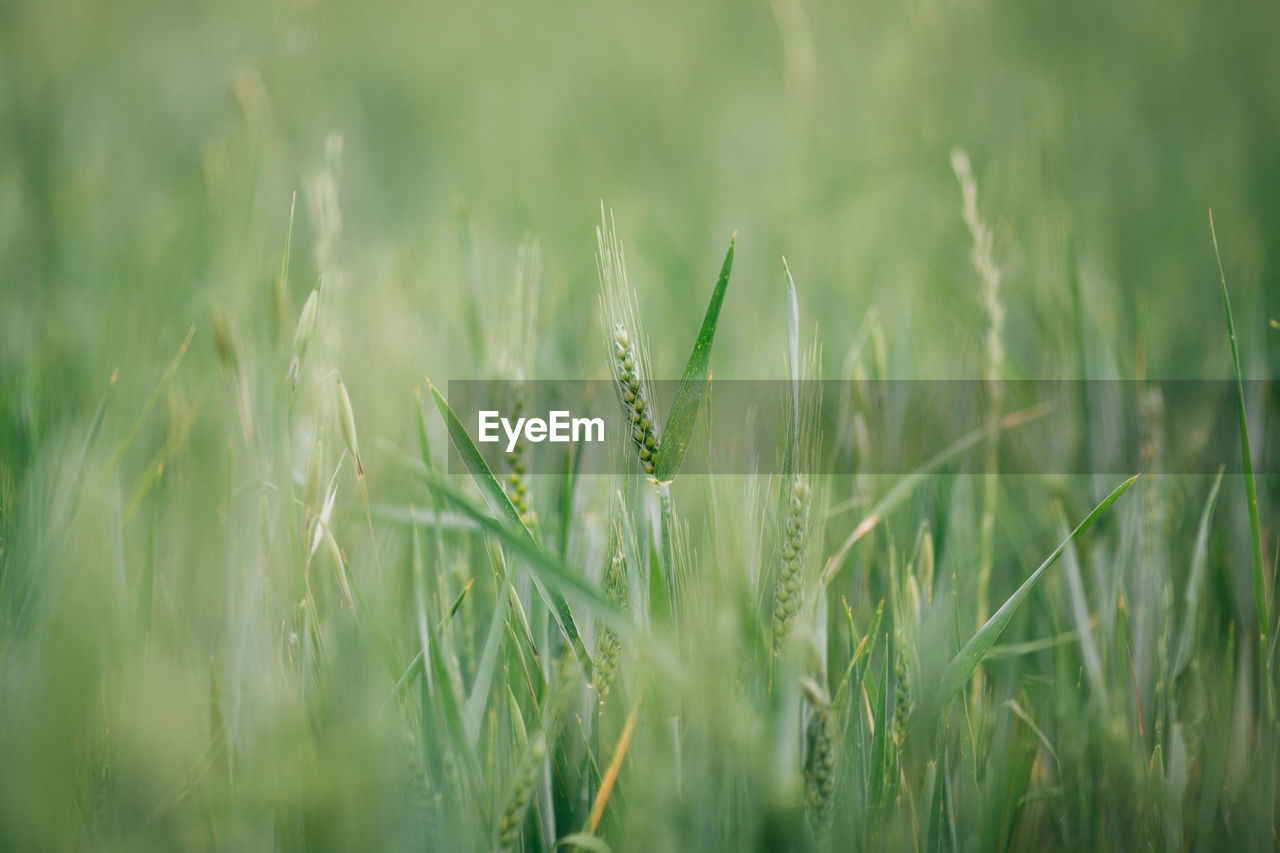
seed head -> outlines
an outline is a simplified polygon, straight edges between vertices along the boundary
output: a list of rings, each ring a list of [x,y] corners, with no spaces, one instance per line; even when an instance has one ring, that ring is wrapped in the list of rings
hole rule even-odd
[[[645,369],[648,359],[639,325],[634,292],[628,282],[623,251],[611,217],[606,217],[602,206],[602,224],[597,229],[598,252],[597,265],[602,288],[601,301],[601,318],[608,349],[610,366],[640,464],[646,475],[654,479],[659,437],[652,415],[646,386]]]
[[[300,314],[294,337],[294,350],[287,373],[286,379],[290,395],[294,393],[301,374],[301,363],[315,327],[318,311],[319,288],[312,290]]]
[[[838,738],[836,718],[825,689],[809,678],[803,681],[804,691],[812,712],[806,731],[806,744],[804,769],[806,815],[815,834],[822,840],[828,831],[833,813],[837,780]]]
[[[526,754],[512,778],[511,788],[497,824],[498,843],[500,851],[508,851],[514,848],[520,837],[520,833],[528,807],[532,799],[538,767],[545,755],[546,745],[544,732],[539,731],[530,740]]]
[[[326,525],[322,532],[322,537],[331,558],[340,589],[349,607],[354,610],[353,598],[347,574],[345,561],[340,548]]]
[[[638,367],[637,355],[626,328],[620,323],[614,327],[614,359],[613,367],[623,408],[629,423],[632,441],[642,468],[650,478],[655,477],[655,464],[658,445],[656,427],[649,409],[644,383]]]
[[[900,746],[907,735],[907,724],[913,709],[909,675],[905,656],[900,649],[895,664],[895,694],[893,724],[893,738]]]
[[[359,453],[354,416],[349,396],[340,375],[337,379],[337,396],[340,424],[347,447],[352,455],[358,478],[363,479],[364,474],[361,458]]]
[[[507,457],[509,470],[504,486],[504,490],[525,525],[531,527],[536,521],[536,515],[533,509],[530,491],[530,482],[527,473],[527,445],[523,440],[518,439],[513,450]],[[526,387],[523,380],[515,380],[511,387],[511,407],[514,417],[518,418],[523,415],[526,405]]]
[[[294,353],[300,359],[304,354],[315,327],[318,313],[319,288],[312,290],[303,306],[294,335]]]
[[[605,625],[601,625],[597,639],[594,680],[599,693],[599,699],[602,704],[608,696],[615,678],[621,649],[621,640],[612,629]],[[626,572],[625,553],[620,537],[605,575],[604,582],[605,594],[609,601],[624,612],[628,609],[629,601]]]
[[[775,653],[779,653],[788,635],[792,629],[802,596],[802,586],[804,571],[804,555],[807,543],[809,492],[808,484],[799,476],[793,476],[789,482],[782,533],[781,560],[775,591],[772,620],[773,632],[773,646]]]

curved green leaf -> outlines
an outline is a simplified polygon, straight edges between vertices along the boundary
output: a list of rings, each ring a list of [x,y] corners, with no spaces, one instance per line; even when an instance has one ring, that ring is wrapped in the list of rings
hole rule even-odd
[[[655,463],[655,475],[659,482],[671,482],[679,470],[688,448],[709,374],[709,359],[719,314],[728,285],[732,266],[736,236],[736,231],[732,238],[702,324],[662,431]]]
[[[1120,485],[1095,508],[1021,585],[971,638],[944,670],[931,705],[931,710],[937,710],[959,692],[1007,626],[1018,608],[1047,569],[1057,561],[1067,547],[1086,531],[1109,506],[1131,487],[1137,479],[1137,474]]]
[[[1183,625],[1169,680],[1174,683],[1190,661],[1196,628],[1196,619],[1200,595],[1203,588],[1208,560],[1208,533],[1224,472],[1220,469],[1212,485],[1201,514],[1192,553],[1190,574],[1185,595],[1186,607]]]
[[[586,600],[598,602],[610,610],[608,603],[583,579],[550,557],[538,544],[459,420],[437,388],[426,378],[427,383],[445,422],[451,440],[488,505],[506,523],[499,523],[474,509],[467,500],[450,488],[441,477],[429,472],[427,478],[432,489],[476,521],[487,532],[496,536],[522,556],[530,569],[535,588],[546,603],[586,673],[592,672],[592,661],[583,641],[568,603],[557,588],[549,589],[543,583],[544,577],[559,586],[566,586],[581,593]]]
[[[1257,494],[1248,432],[1241,364],[1230,301],[1211,212],[1210,213],[1210,229],[1221,285],[1221,292],[1226,318],[1234,372],[1237,384],[1242,461],[1251,539],[1252,589],[1262,645],[1265,649],[1269,619],[1264,573]]]

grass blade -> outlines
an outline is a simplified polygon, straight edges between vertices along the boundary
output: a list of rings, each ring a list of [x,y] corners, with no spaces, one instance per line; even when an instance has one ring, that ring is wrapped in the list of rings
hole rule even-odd
[[[631,624],[600,593],[595,587],[558,556],[544,549],[523,529],[511,527],[494,518],[438,475],[427,475],[428,484],[436,495],[459,511],[462,516],[471,520],[482,533],[492,536],[528,565],[531,570],[535,583],[549,583],[569,593],[596,612],[613,627],[616,623],[625,629]]]
[[[829,584],[837,574],[847,553],[902,501],[908,497],[916,485],[942,465],[974,446],[988,434],[988,429],[985,425],[974,429],[924,462],[919,468],[896,482],[854,529],[836,551],[828,558],[823,571],[823,584]],[[1003,416],[998,423],[1000,429],[1010,429],[1040,417],[1050,411],[1045,404]],[[830,518],[852,507],[852,502],[832,507],[826,515]]]
[[[506,614],[508,595],[500,588],[496,595],[495,607],[477,669],[471,693],[465,706],[464,726],[467,738],[473,749],[477,744],[484,713],[491,690]]]
[[[1079,641],[1081,656],[1091,688],[1105,707],[1107,702],[1106,686],[1103,675],[1100,656],[1093,638],[1092,627],[1084,585],[1081,574],[1078,556],[1073,544],[1069,544],[1064,552],[1064,573],[1066,577],[1071,612],[1075,625],[1075,635]],[[1068,522],[1060,505],[1054,508],[1060,535],[1065,537],[1069,531]]]
[[[574,590],[582,600],[615,616],[613,608],[584,580],[546,552],[539,546],[463,426],[438,390],[427,378],[428,385],[444,420],[451,440],[491,510],[500,516],[501,523],[477,510],[438,475],[428,472],[428,482],[433,490],[475,521],[483,529],[508,545],[525,560],[531,571],[535,587],[549,606],[553,615],[584,669],[584,674],[591,672],[592,663],[568,603],[557,588],[566,587]],[[557,589],[549,590],[544,586],[544,579],[556,584]]]
[[[117,446],[106,464],[103,474],[104,479],[112,473],[136,435],[143,422],[164,389],[175,374],[185,355],[197,330],[193,324],[189,329],[177,353],[166,368],[143,405],[137,417],[123,439]],[[113,372],[113,386],[115,377]]]
[[[799,361],[798,300],[795,285],[785,257],[782,259],[785,276],[785,283],[784,287],[788,378],[791,386],[791,402],[783,471],[788,473],[792,471],[792,462],[798,453],[799,407],[799,389],[800,367]]]
[[[590,812],[585,832],[589,835],[595,833],[620,771],[622,762],[627,752],[636,723],[639,709],[638,700],[633,706],[627,717],[621,734],[614,750],[613,756],[600,784],[598,792]]]
[[[867,818],[868,848],[873,849],[878,846],[882,821],[884,817],[887,769],[887,746],[888,734],[887,730],[890,720],[888,709],[888,679],[890,654],[886,653],[883,659],[879,695],[877,699],[877,706],[882,709],[882,717],[874,722],[868,783],[867,787]]]
[[[689,445],[709,373],[709,359],[719,315],[730,277],[736,239],[736,231],[732,238],[698,335],[661,434],[661,439],[655,461],[655,475],[659,482],[670,482],[679,470]]]
[[[1252,585],[1262,647],[1266,648],[1266,639],[1269,621],[1265,587],[1258,504],[1247,425],[1242,374],[1236,334],[1227,287],[1211,212],[1209,216],[1211,235],[1220,278],[1222,299],[1227,323],[1233,367],[1237,383],[1241,444],[1242,462],[1248,508],[1252,554]]]
[[[1022,584],[970,639],[944,670],[931,705],[931,710],[937,711],[961,689],[1011,620],[1016,611],[1048,568],[1055,563],[1067,547],[1086,531],[1109,506],[1131,487],[1137,479],[1137,474],[1121,484],[1096,507]]]
[[[445,422],[449,437],[480,491],[486,503],[492,510],[506,521],[528,533],[528,529],[524,526],[519,514],[459,420],[437,388],[427,379],[428,387]]]
[[[1200,518],[1192,554],[1190,573],[1186,593],[1186,608],[1182,630],[1170,675],[1170,682],[1174,684],[1180,674],[1190,661],[1195,634],[1198,605],[1207,567],[1208,557],[1208,539],[1209,529],[1223,475],[1221,468],[1211,488]]]
[[[430,444],[421,397],[420,389],[414,388],[417,434],[422,461],[427,470],[434,470],[432,456],[430,450]]]
[[[425,574],[419,537],[415,528],[413,535],[414,541],[414,585],[421,652],[424,656],[424,682],[428,691],[439,704],[439,710],[450,736],[457,746],[467,772],[469,784],[474,785],[479,776],[478,764],[471,743],[467,738],[464,724],[457,697],[454,693],[447,665],[442,655],[440,637],[426,601]],[[431,707],[433,717],[436,709]]]

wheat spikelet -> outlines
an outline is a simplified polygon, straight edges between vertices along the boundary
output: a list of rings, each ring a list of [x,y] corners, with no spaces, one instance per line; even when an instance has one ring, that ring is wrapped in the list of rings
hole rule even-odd
[[[620,637],[610,628],[602,623],[597,639],[594,680],[601,704],[607,699],[616,674],[621,648]],[[604,581],[604,591],[609,601],[623,611],[628,610],[629,600],[626,572],[626,558],[621,535],[619,531]]]
[[[532,526],[536,520],[531,501],[530,486],[527,470],[527,446],[521,435],[508,457],[509,472],[504,483],[504,490],[526,526]],[[523,417],[526,406],[525,383],[521,380],[516,380],[511,384],[512,400],[510,407],[513,419]]]
[[[896,743],[901,745],[906,736],[908,722],[913,709],[908,668],[906,662],[906,655],[900,648],[896,656],[895,667],[895,680],[893,726],[893,736]]]
[[[807,543],[807,536],[809,501],[809,487],[801,476],[792,476],[787,492],[780,570],[775,587],[772,616],[774,653],[779,653],[786,638],[792,629],[803,595],[804,555]]]
[[[503,851],[513,850],[520,837],[520,831],[535,789],[537,771],[546,752],[545,734],[538,732],[531,739],[525,756],[512,778],[510,789],[497,824],[498,848]]]
[[[806,743],[803,773],[804,778],[806,815],[816,836],[822,839],[828,833],[834,809],[837,780],[838,742],[839,734],[835,712],[831,704],[826,690],[810,679],[803,679],[804,692],[812,712],[806,728]]]
[[[611,216],[606,217],[602,205],[602,224],[597,229],[597,268],[602,287],[601,300],[602,323],[609,348],[609,362],[640,465],[647,476],[655,481],[655,463],[659,442],[657,426],[653,418],[646,381],[646,368],[649,360],[635,305],[635,295],[627,279],[624,254]]]
[[[794,426],[788,466],[779,509],[780,562],[774,589],[772,613],[772,640],[774,652],[780,653],[788,636],[795,627],[796,617],[809,591],[805,588],[806,558],[813,535],[812,524],[813,495],[807,472],[813,469],[817,445],[815,432],[819,397],[818,383],[806,382],[792,391],[798,396],[793,409]],[[820,358],[820,347],[815,343],[802,357],[796,376],[808,379],[815,376]]]
[[[631,440],[636,449],[641,466],[647,476],[654,478],[658,440],[635,350],[627,330],[621,323],[614,327],[614,366],[620,397],[627,415],[631,432]]]
[[[527,239],[518,247],[514,286],[508,323],[504,336],[505,346],[500,359],[500,368],[505,376],[511,377],[510,398],[507,402],[513,418],[522,417],[527,407],[526,372],[534,362],[538,293],[542,268],[540,247],[536,240]],[[533,527],[537,519],[532,502],[531,485],[528,474],[528,447],[522,435],[507,458],[507,474],[503,481],[504,490],[526,526]]]

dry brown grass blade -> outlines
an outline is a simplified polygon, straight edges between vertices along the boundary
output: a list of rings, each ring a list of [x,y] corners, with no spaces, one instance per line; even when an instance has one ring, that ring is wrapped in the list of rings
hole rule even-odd
[[[636,722],[640,705],[638,699],[628,715],[610,763],[601,780],[601,784],[591,810],[585,831],[589,834],[594,834],[598,826],[620,770],[621,765],[629,746]]]

